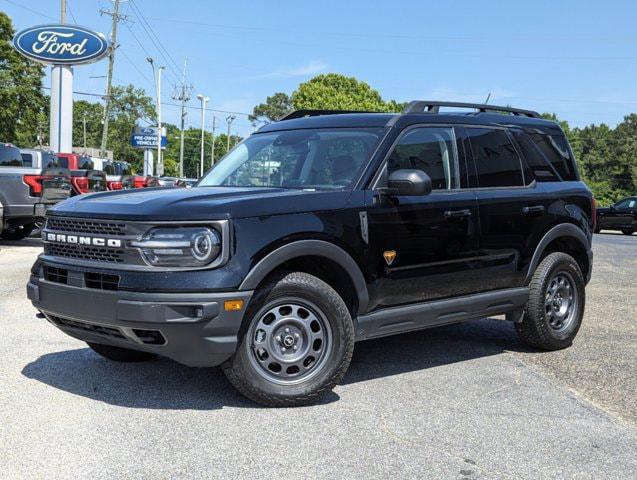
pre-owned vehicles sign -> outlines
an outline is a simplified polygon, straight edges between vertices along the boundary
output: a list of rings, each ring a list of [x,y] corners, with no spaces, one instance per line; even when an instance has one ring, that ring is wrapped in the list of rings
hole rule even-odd
[[[136,148],[150,149],[157,148],[158,127],[135,127],[132,134],[131,141],[131,145]],[[166,128],[162,126],[161,147],[165,148],[167,144],[166,133]]]
[[[32,27],[18,32],[13,39],[13,47],[24,56],[42,63],[58,65],[73,65],[94,62],[104,57],[109,51],[110,44],[102,34],[78,25],[48,24]]]

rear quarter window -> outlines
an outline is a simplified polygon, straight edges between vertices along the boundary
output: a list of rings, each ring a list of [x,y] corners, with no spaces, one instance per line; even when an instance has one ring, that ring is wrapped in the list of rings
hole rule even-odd
[[[22,162],[24,167],[32,167],[33,165],[33,158],[32,154],[26,153],[21,153]]]
[[[520,148],[522,154],[531,172],[531,176],[538,182],[549,182],[560,181],[560,177],[550,162],[546,158],[529,135],[521,130],[516,130],[512,129],[511,131]]]
[[[529,135],[535,145],[545,158],[554,168],[563,180],[568,181],[573,181],[578,180],[577,172],[575,167],[575,163],[567,141],[564,135],[552,135],[536,133],[530,133]]]

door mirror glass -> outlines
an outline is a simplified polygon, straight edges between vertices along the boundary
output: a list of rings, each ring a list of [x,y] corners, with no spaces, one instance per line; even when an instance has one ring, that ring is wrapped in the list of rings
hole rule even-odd
[[[432,180],[424,171],[417,169],[401,169],[393,171],[389,176],[388,181],[388,186],[392,194],[403,196],[421,196],[428,195],[432,190]]]

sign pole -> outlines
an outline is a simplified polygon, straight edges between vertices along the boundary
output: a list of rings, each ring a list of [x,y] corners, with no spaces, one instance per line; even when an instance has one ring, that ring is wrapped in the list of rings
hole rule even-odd
[[[153,150],[151,149],[147,148],[145,149],[144,150],[144,170],[143,172],[144,176],[152,176],[153,174]]]
[[[64,65],[54,65],[51,72],[52,86],[50,101],[50,141],[51,147],[54,152],[72,153],[73,93],[73,71],[72,67]]]
[[[72,133],[73,111],[73,70],[71,66],[53,65],[51,71],[52,87],[50,101],[50,131],[49,135],[51,148],[56,152],[72,152]],[[65,24],[66,16],[66,0],[61,0],[61,11],[60,16],[61,24]]]

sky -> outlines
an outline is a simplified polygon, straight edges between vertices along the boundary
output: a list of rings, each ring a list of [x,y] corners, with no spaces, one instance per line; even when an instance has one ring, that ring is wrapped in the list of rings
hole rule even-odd
[[[276,91],[290,93],[301,83],[320,73],[337,72],[368,82],[385,99],[407,101],[415,99],[484,102],[490,92],[490,103],[554,113],[575,126],[604,122],[614,127],[626,114],[637,111],[637,1],[546,0],[520,1],[453,0],[387,1],[330,0],[302,1],[127,0],[120,9],[128,17],[120,23],[114,75],[115,84],[134,84],[155,98],[154,77],[146,56],[152,56],[157,64],[166,66],[162,84],[163,121],[179,123],[179,109],[172,105],[173,86],[179,84],[185,59],[187,82],[193,86],[186,125],[200,128],[199,92],[211,98],[209,108],[238,113],[231,132],[246,136],[254,129],[246,117],[254,106]],[[60,20],[60,0],[0,0],[0,9],[12,17],[16,30]],[[111,0],[68,0],[67,21],[110,35],[110,17],[99,12],[113,7]],[[74,91],[103,95],[108,61],[75,67]],[[228,113],[215,112],[217,131],[225,131]],[[206,128],[211,129],[212,113],[207,112]],[[99,99],[76,94],[77,99]],[[44,85],[50,85],[48,73]]]

